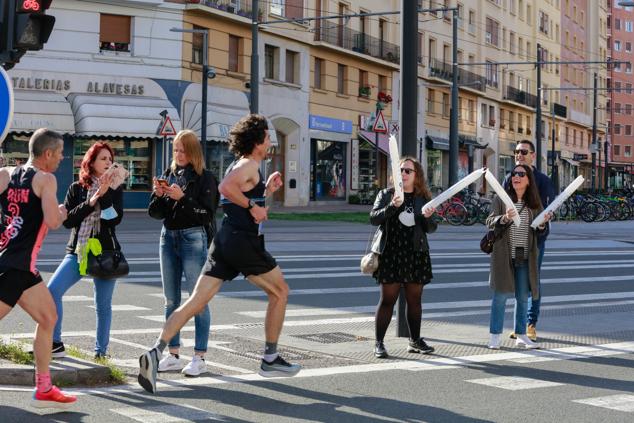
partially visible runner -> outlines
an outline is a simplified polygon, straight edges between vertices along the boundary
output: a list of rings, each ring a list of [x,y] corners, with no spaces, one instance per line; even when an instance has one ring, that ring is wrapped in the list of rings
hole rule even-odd
[[[3,211],[5,228],[0,238],[0,319],[7,315],[17,304],[30,315],[37,324],[33,344],[34,350],[36,387],[32,399],[32,406],[39,408],[68,408],[76,401],[76,397],[64,393],[51,383],[49,364],[51,359],[52,333],[57,320],[56,307],[52,297],[36,267],[37,257],[48,229],[58,229],[67,218],[67,211],[63,205],[58,205],[56,196],[57,190],[57,182],[53,173],[63,158],[63,139],[61,135],[53,131],[43,128],[36,131],[29,140],[29,161],[23,166],[0,169],[0,203]]]
[[[263,235],[259,234],[258,225],[268,219],[268,209],[265,205],[265,196],[273,194],[284,184],[280,172],[272,173],[265,184],[259,169],[271,144],[266,120],[262,115],[251,114],[244,117],[234,125],[230,132],[230,149],[236,156],[236,160],[229,167],[219,187],[222,197],[221,201],[225,214],[221,228],[213,239],[206,264],[198,280],[193,293],[186,302],[173,312],[167,321],[154,347],[139,358],[140,366],[138,382],[147,392],[156,393],[156,377],[159,360],[170,339],[215,296],[225,280],[230,281],[241,273],[252,283],[267,292],[269,302],[265,319],[265,347],[259,373],[264,377],[294,376],[301,370],[300,365],[287,363],[278,353],[277,344],[283,325],[289,289],[275,260],[265,249]]]

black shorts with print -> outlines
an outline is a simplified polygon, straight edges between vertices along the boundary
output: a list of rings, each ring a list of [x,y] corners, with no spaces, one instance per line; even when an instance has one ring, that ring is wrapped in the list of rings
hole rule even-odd
[[[0,301],[8,305],[13,308],[17,303],[22,295],[25,291],[41,282],[43,280],[39,272],[35,274],[29,271],[9,268],[0,268]]]
[[[235,229],[229,225],[225,223],[214,237],[209,249],[207,261],[203,269],[205,275],[229,281],[233,279],[241,273],[246,277],[250,275],[258,275],[267,273],[277,267],[276,261],[265,249],[263,235]]]

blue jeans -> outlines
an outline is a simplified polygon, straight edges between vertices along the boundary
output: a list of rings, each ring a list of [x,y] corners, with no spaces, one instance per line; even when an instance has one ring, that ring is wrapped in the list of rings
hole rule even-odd
[[[536,325],[540,312],[540,307],[542,295],[541,282],[541,268],[545,250],[545,241],[538,241],[538,248],[539,252],[538,259],[538,274],[537,281],[539,292],[539,298],[535,299],[531,298],[530,306],[528,312],[528,324]]]
[[[95,353],[106,354],[109,342],[109,338],[112,316],[112,297],[116,280],[112,279],[108,280],[93,278],[94,299],[96,310],[96,334]],[[61,337],[62,332],[63,310],[62,298],[66,291],[78,282],[82,277],[79,272],[79,265],[76,254],[67,254],[59,265],[48,284],[48,288],[51,293],[57,308],[58,319],[53,334],[53,342],[62,342]]]
[[[207,236],[202,226],[179,230],[168,230],[163,227],[160,240],[160,265],[165,303],[165,312],[166,320],[181,304],[181,290],[185,289],[191,296],[199,275],[205,263],[207,255]],[[205,307],[195,318],[195,344],[194,351],[199,352],[206,352],[207,350],[211,318],[209,307]],[[170,348],[180,348],[180,333],[177,333],[168,344]],[[182,283],[182,274],[186,277]]]
[[[523,264],[514,266],[515,286],[515,304],[514,315],[515,323],[514,332],[519,335],[526,335],[527,317],[527,302],[529,289],[528,266],[525,261]],[[501,334],[503,330],[506,302],[510,294],[495,291],[493,297],[491,306],[490,329],[490,334]]]

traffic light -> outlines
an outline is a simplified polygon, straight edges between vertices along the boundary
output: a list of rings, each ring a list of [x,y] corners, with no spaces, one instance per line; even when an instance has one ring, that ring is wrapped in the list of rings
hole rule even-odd
[[[45,15],[45,11],[50,7],[52,0],[17,0],[14,24],[14,37],[13,48],[17,49],[32,50],[40,50],[48,40],[53,28],[55,21],[55,16]]]
[[[52,0],[1,0],[0,5],[0,63],[6,70],[10,69],[17,64],[22,56],[29,50],[40,50],[48,40],[55,22],[55,17],[46,14],[46,10],[50,7]]]

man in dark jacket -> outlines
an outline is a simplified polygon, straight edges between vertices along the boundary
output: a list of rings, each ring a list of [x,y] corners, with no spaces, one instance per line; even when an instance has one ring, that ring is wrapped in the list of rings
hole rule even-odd
[[[515,161],[516,165],[524,164],[532,167],[542,205],[545,209],[555,196],[554,188],[549,177],[537,169],[534,165],[535,157],[536,156],[534,143],[529,140],[520,140],[516,146],[515,151]],[[527,335],[532,341],[537,341],[536,326],[539,315],[542,295],[540,279],[538,277],[539,295],[538,299],[531,298],[531,303],[528,312],[528,320]],[[538,274],[540,277],[540,272],[545,250],[545,242],[549,231],[547,229],[543,234],[539,236],[537,246],[539,250],[538,263]],[[506,190],[510,183],[510,173],[505,176],[503,185]],[[511,338],[515,339],[515,334],[511,333]]]

